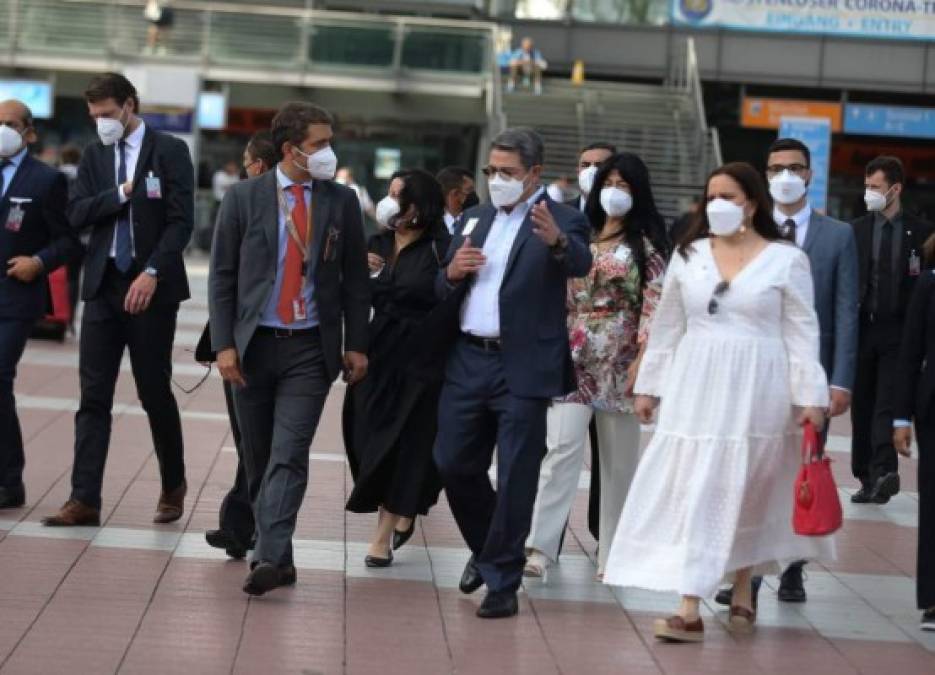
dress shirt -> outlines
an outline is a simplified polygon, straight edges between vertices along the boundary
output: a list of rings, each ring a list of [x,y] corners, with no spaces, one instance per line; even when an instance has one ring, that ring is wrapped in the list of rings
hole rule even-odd
[[[2,172],[3,181],[2,184],[2,190],[0,190],[0,198],[5,196],[10,186],[21,163],[27,152],[25,145],[20,151],[7,159],[8,163],[3,167]]]
[[[520,229],[534,203],[539,199],[545,189],[540,187],[532,196],[525,201],[513,207],[509,213],[502,209],[498,209],[484,243],[483,252],[486,258],[486,262],[477,273],[476,278],[462,306],[461,323],[462,332],[485,338],[500,338],[499,292],[505,275],[510,252]]]
[[[125,147],[126,176],[129,181],[134,181],[137,165],[145,132],[145,123],[141,120],[138,128],[124,139]],[[130,199],[124,193],[117,178],[119,174],[120,153],[119,141],[113,145],[114,153],[115,180],[118,190],[118,199],[120,204],[124,204]],[[127,216],[130,223],[130,232],[131,250],[134,258],[136,257],[132,207],[131,205]],[[115,226],[110,253],[110,258],[116,258],[116,248],[117,230]]]
[[[579,197],[579,211],[584,212],[585,212],[586,208],[587,201],[587,197],[583,195],[582,195],[580,196]]]
[[[893,308],[897,309],[901,276],[905,271],[903,267],[902,255],[903,223],[901,210],[889,222],[893,224],[892,239],[892,276],[890,288],[883,291],[891,294]],[[883,228],[888,219],[880,212],[876,212],[874,217],[872,251],[873,273],[870,280],[870,295],[871,307],[875,307],[879,290],[877,289],[878,283],[876,276],[880,252]]]
[[[450,234],[453,234],[454,225],[457,221],[457,217],[452,215],[446,210],[445,211],[443,216],[445,225],[448,230]]]
[[[279,317],[277,309],[283,281],[283,273],[288,243],[291,237],[286,226],[286,221],[277,195],[276,204],[278,219],[278,252],[275,285],[259,322],[261,326],[277,328],[302,329],[318,326],[317,308],[314,302],[313,261],[317,254],[312,248],[303,293],[306,309],[306,319],[284,324]],[[285,197],[290,213],[294,207],[295,201],[290,188],[295,183],[277,167],[276,172],[278,189]],[[303,183],[307,210],[311,212],[312,181]],[[296,227],[303,227],[298,222]]]
[[[776,206],[774,206],[773,216],[775,221],[782,231],[785,222],[790,219],[794,222],[796,227],[795,236],[795,243],[799,248],[803,248],[806,237],[812,211],[810,205],[807,201],[805,205],[802,209],[790,216],[785,214]]]
[[[897,428],[904,428],[912,426],[910,420],[900,419],[894,419],[893,425],[894,429]]]

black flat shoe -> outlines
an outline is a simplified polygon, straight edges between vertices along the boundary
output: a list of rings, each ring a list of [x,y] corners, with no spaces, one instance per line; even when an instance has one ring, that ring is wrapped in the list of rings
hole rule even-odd
[[[900,491],[900,479],[898,473],[894,472],[890,472],[880,477],[875,486],[870,500],[875,504],[885,504]]]
[[[866,504],[871,503],[872,495],[873,491],[871,486],[867,485],[862,485],[860,489],[855,493],[851,495],[851,502],[857,504]]]
[[[23,484],[13,487],[0,487],[0,509],[12,509],[22,507],[25,503],[25,488]]]
[[[371,555],[367,555],[365,558],[365,565],[370,568],[385,568],[391,566],[393,562],[393,555],[392,550],[388,550],[388,557],[379,557]]]
[[[243,586],[243,591],[248,594],[256,596],[261,596],[277,587],[293,585],[296,583],[296,571],[294,566],[290,565],[279,568],[268,562],[260,562],[254,566],[248,575]]]
[[[733,586],[729,586],[718,591],[715,597],[715,603],[730,607],[733,603]],[[758,595],[762,581],[762,576],[754,576],[751,581],[752,591],[752,600],[753,608],[756,609],[758,604]]]
[[[795,563],[789,566],[783,573],[780,578],[780,586],[778,592],[778,597],[781,602],[801,603],[806,602],[807,596],[804,586],[802,564]]]
[[[935,632],[935,608],[927,610],[922,614],[920,629],[924,631],[930,631]]]
[[[518,603],[517,594],[512,591],[489,591],[475,614],[480,618],[490,619],[497,618],[505,618],[515,616],[518,612]]]
[[[205,539],[208,544],[214,548],[223,549],[227,555],[234,559],[244,559],[248,550],[227,532],[220,529],[215,530],[209,530],[205,532]]]
[[[474,556],[472,554],[466,565],[459,584],[459,588],[463,594],[471,594],[481,587],[485,583],[476,564]]]
[[[399,549],[408,542],[414,533],[415,529],[416,519],[413,518],[408,529],[401,532],[397,530],[394,530],[392,547],[394,551]]]

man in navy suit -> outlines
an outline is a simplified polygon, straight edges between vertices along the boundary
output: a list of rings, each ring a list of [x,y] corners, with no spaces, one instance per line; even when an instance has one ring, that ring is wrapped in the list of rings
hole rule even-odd
[[[22,102],[11,100],[0,103],[0,224],[0,259],[6,262],[6,273],[0,276],[0,508],[16,508],[25,504],[25,490],[22,479],[25,459],[20,426],[16,412],[13,385],[17,367],[33,324],[45,312],[47,293],[46,274],[65,263],[79,251],[81,245],[70,229],[64,210],[67,202],[67,183],[64,175],[29,156],[27,147],[37,139],[30,110]]]
[[[588,224],[582,213],[548,198],[540,184],[543,160],[543,140],[532,130],[519,128],[504,131],[493,140],[485,173],[492,201],[462,214],[436,285],[439,294],[450,307],[457,307],[460,333],[449,355],[439,409],[439,430],[434,454],[454,517],[472,553],[459,587],[470,594],[486,582],[488,593],[477,613],[482,618],[508,617],[518,613],[517,594],[525,561],[524,543],[529,531],[545,443],[547,402],[575,388],[567,334],[565,301],[568,278],[587,275],[591,265]],[[487,475],[495,444],[497,448],[497,488],[494,492]]]

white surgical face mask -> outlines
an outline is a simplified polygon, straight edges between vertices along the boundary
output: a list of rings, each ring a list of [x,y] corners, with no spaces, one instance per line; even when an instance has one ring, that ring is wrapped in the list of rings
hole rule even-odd
[[[385,228],[396,229],[392,226],[396,223],[391,224],[391,220],[400,213],[400,206],[397,200],[392,197],[387,195],[376,204],[375,211],[376,219],[379,225]]]
[[[742,225],[744,216],[743,208],[735,203],[721,198],[719,198],[707,203],[706,210],[711,234],[718,236],[730,236],[739,231]]]
[[[792,204],[798,201],[805,195],[807,188],[804,179],[800,176],[788,170],[784,170],[770,179],[770,193],[774,200],[779,203],[785,205]]]
[[[507,179],[500,176],[500,174],[497,174],[488,181],[488,188],[492,204],[498,208],[510,207],[518,203],[524,191],[524,183],[521,179],[511,178]]]
[[[296,166],[308,172],[313,179],[322,180],[329,180],[334,178],[337,168],[338,160],[330,145],[310,154],[304,152],[296,146],[295,150],[306,158],[305,166],[296,163]]]
[[[123,116],[123,110],[121,110],[121,116],[117,119],[106,117],[96,119],[97,132],[101,141],[104,145],[113,145],[125,136],[126,126],[122,120]]]
[[[14,155],[22,149],[24,142],[21,134],[16,129],[3,124],[0,128],[0,157],[8,158]]]
[[[887,205],[887,196],[890,191],[882,193],[868,188],[865,192],[864,198],[868,211],[874,212],[883,211]]]
[[[594,180],[598,170],[598,167],[592,165],[579,172],[578,177],[578,182],[580,190],[583,196],[589,195],[593,187]]]
[[[630,193],[617,187],[606,187],[601,190],[600,197],[600,202],[602,207],[608,216],[615,218],[619,218],[625,216],[631,209],[633,205],[632,197]]]

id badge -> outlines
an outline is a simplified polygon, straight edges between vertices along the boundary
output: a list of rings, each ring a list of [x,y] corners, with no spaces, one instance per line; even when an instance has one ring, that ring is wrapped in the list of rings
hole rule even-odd
[[[150,173],[150,175],[146,177],[145,181],[147,198],[152,199],[162,199],[161,182],[159,178]]]
[[[24,210],[20,204],[12,204],[10,207],[5,225],[6,229],[12,232],[19,232],[23,223],[24,215]]]
[[[299,298],[293,301],[293,312],[294,320],[299,321],[303,321],[307,319],[307,314],[306,305],[304,299]]]
[[[909,259],[909,267],[908,272],[909,276],[919,276],[921,272],[921,259],[915,250],[912,250]]]

